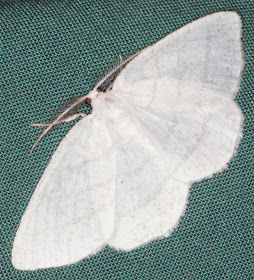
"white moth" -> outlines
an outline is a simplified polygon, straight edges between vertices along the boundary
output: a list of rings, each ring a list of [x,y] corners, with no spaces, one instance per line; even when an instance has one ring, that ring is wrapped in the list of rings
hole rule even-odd
[[[59,145],[40,181],[23,216],[13,244],[12,261],[15,268],[23,270],[32,270],[66,265],[77,262],[88,256],[97,252],[107,245],[120,250],[132,250],[159,237],[168,236],[176,226],[186,206],[189,188],[194,181],[198,181],[223,170],[235,152],[241,136],[243,115],[234,100],[239,87],[243,63],[241,37],[241,20],[235,12],[219,12],[199,19],[169,35],[140,53],[130,61],[117,78],[112,89],[106,93],[98,93],[95,88],[86,96],[92,98],[93,112],[74,126]]]

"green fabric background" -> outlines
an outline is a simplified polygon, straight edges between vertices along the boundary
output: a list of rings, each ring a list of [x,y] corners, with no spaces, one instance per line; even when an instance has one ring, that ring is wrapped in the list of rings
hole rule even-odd
[[[253,247],[253,199],[254,161],[253,146],[254,141],[253,119],[253,83],[254,1],[250,0],[165,1],[150,1],[146,0],[132,1],[123,0],[51,1],[2,1],[0,3],[1,25],[1,48],[0,135],[0,184],[1,198],[0,279],[169,279],[253,279],[254,266]],[[157,240],[141,248],[127,253],[114,250],[108,247],[95,255],[75,264],[58,268],[40,270],[29,272],[15,270],[11,263],[12,244],[22,215],[39,180],[50,159],[61,140],[73,124],[62,125],[42,140],[33,153],[29,155],[29,150],[41,130],[29,127],[29,123],[47,121],[65,103],[72,98],[88,93],[111,63],[117,60],[119,54],[128,54],[140,50],[188,23],[205,15],[224,10],[234,10],[241,16],[243,24],[243,38],[245,57],[245,66],[240,90],[236,99],[242,110],[245,117],[243,138],[237,153],[225,171],[199,183],[193,184],[190,193],[188,207],[177,228],[170,237]]]

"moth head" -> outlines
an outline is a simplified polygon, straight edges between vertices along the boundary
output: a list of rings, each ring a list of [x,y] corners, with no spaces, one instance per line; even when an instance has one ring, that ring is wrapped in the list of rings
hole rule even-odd
[[[90,105],[91,107],[92,103],[92,99],[88,97],[88,98],[85,99],[85,104]]]

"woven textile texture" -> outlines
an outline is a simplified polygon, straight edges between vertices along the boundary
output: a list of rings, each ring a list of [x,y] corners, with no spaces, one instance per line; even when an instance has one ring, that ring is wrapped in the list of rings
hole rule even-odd
[[[0,187],[1,197],[0,214],[1,224],[0,247],[0,279],[140,279],[145,280],[158,279],[253,279],[254,272],[253,227],[254,142],[253,113],[254,74],[253,69],[254,55],[253,51],[254,33],[254,0],[240,0],[173,1],[123,0],[80,0],[8,1],[0,0],[1,37],[0,142]],[[215,175],[211,178],[195,184],[191,188],[187,209],[177,228],[169,237],[156,240],[143,247],[130,252],[120,252],[107,247],[98,253],[78,263],[64,267],[31,271],[18,271],[11,265],[11,253],[13,241],[22,215],[41,176],[56,148],[73,123],[61,125],[41,141],[33,153],[29,155],[29,150],[41,130],[27,125],[33,122],[45,122],[57,112],[62,105],[73,98],[89,92],[110,64],[118,59],[118,54],[126,55],[140,50],[190,22],[211,13],[228,10],[235,11],[241,16],[243,25],[243,44],[245,56],[245,66],[242,75],[241,87],[236,99],[245,116],[243,136],[237,153],[224,172]]]

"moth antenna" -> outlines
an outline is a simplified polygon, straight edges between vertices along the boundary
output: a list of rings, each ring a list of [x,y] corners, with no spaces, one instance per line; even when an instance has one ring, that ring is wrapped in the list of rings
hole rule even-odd
[[[114,68],[113,67],[113,71],[112,73],[109,77],[115,73],[116,71],[120,71],[119,72],[114,79],[110,85],[109,85],[107,90],[106,91],[106,92],[110,91],[113,87],[115,81],[118,76],[121,72],[122,69],[124,68],[125,64],[133,58],[141,52],[139,52],[134,55],[130,57],[130,58],[123,61],[123,59],[121,55],[119,55],[119,62],[120,64]],[[106,78],[105,82],[107,80]]]
[[[123,66],[118,69],[119,72],[116,76],[112,82],[108,87],[106,91],[106,92],[110,91],[113,87],[115,81],[118,76],[121,72],[121,71],[123,68]],[[123,60],[122,56],[120,54],[119,56],[119,62],[120,64]],[[97,90],[98,92],[98,89]]]
[[[85,98],[88,98],[89,94],[87,95],[82,96],[79,98],[77,98],[75,102],[67,108],[51,123],[49,123],[48,127],[42,132],[36,141],[33,145],[30,151],[31,154],[35,147],[39,142],[53,127],[53,126],[57,125],[62,118],[71,110],[76,106],[87,99]],[[119,54],[120,64],[109,72],[98,82],[94,88],[96,90],[111,76],[118,70],[122,68],[125,64],[142,52],[140,51],[131,56],[127,59],[123,61],[121,54],[120,56]]]
[[[144,48],[143,50],[138,52],[131,56],[127,59],[123,61],[124,60],[121,60],[119,65],[118,65],[106,74],[97,84],[94,88],[96,89],[102,85],[105,81],[117,71],[122,68],[125,64],[131,60],[145,50]],[[119,55],[119,59],[121,57],[122,59],[122,56]]]

